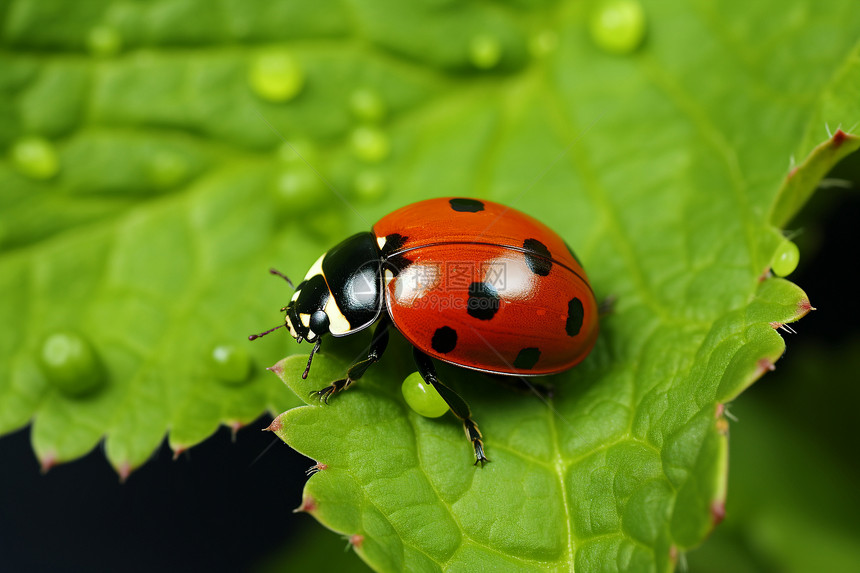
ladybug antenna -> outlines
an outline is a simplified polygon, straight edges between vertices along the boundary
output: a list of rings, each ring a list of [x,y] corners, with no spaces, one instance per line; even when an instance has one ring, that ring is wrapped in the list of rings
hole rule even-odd
[[[284,274],[277,270],[277,269],[272,268],[269,270],[270,274],[278,276],[282,278],[288,283],[291,288],[295,289],[295,287],[290,279]]]
[[[259,334],[255,334],[249,335],[248,339],[251,341],[266,335],[282,327],[286,326],[286,323],[282,323],[277,326]]]
[[[306,379],[309,373],[314,355],[319,351],[321,343],[321,337],[317,339],[317,340],[309,356],[306,368],[302,375],[302,379]]]

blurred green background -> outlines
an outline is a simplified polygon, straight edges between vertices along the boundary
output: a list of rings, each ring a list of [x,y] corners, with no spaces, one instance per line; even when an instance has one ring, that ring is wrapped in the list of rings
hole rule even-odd
[[[0,252],[5,257],[0,292],[6,301],[0,348],[39,349],[42,333],[65,325],[80,309],[51,304],[51,294],[82,302],[98,295],[106,304],[85,316],[87,323],[111,324],[112,317],[145,316],[144,320],[98,336],[121,349],[110,366],[137,372],[139,384],[83,415],[98,418],[142,402],[148,414],[112,420],[109,442],[101,441],[104,427],[77,423],[67,436],[63,421],[79,415],[60,401],[42,398],[44,388],[18,388],[1,404],[7,431],[19,428],[37,408],[53,413],[53,421],[0,438],[0,568],[11,571],[152,570],[296,570],[325,565],[366,569],[339,536],[326,531],[307,515],[292,515],[309,462],[260,429],[268,423],[260,411],[278,412],[298,402],[262,368],[284,355],[283,339],[261,341],[250,355],[236,339],[275,324],[286,290],[264,273],[274,260],[302,270],[326,247],[407,200],[490,181],[477,158],[495,145],[491,117],[480,110],[500,92],[514,110],[540,85],[523,70],[557,50],[552,11],[579,3],[517,1],[458,5],[441,0],[420,5],[442,18],[443,26],[419,26],[393,4],[369,3],[356,12],[348,2],[293,2],[95,1],[0,0]],[[818,311],[796,325],[783,361],[730,407],[733,416],[727,517],[703,547],[687,555],[689,571],[852,571],[860,561],[858,479],[853,412],[860,352],[857,309],[842,287],[853,253],[860,161],[855,153],[829,177],[838,182],[821,191],[792,225],[801,251],[801,267],[789,278],[806,290]],[[522,122],[533,145],[517,151],[516,176],[495,185],[496,193],[515,197],[545,173],[533,196],[567,184],[570,167],[551,166],[562,145],[540,139],[554,130]],[[637,131],[616,118],[597,89],[578,110],[583,140]],[[212,339],[231,347],[238,374],[204,390],[168,387],[164,373],[178,380],[210,377]],[[625,55],[641,44],[635,19],[601,47]],[[177,328],[169,327],[174,292],[191,301]],[[31,363],[2,364],[5,385],[25,378]],[[139,364],[134,352],[157,340],[159,351]],[[84,457],[39,475],[41,464]],[[173,461],[171,457],[215,432],[213,437]],[[161,392],[176,399],[168,408],[156,403]],[[538,31],[522,42],[517,25]],[[786,8],[782,25],[800,27]],[[139,467],[121,486],[115,476]],[[404,113],[417,106],[427,106],[419,117]],[[470,39],[466,50],[450,38]],[[32,262],[32,275],[17,272]],[[701,12],[719,9],[703,2]]]

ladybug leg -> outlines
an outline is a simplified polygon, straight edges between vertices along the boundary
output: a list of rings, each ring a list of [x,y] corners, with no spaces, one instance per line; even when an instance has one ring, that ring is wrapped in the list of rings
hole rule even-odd
[[[430,357],[415,347],[413,352],[418,371],[426,383],[431,384],[447,404],[453,413],[462,420],[465,432],[467,437],[473,445],[476,460],[475,465],[481,464],[481,468],[490,461],[485,455],[483,446],[482,435],[476,422],[472,420],[469,406],[459,395],[439,380],[436,373],[436,369]]]
[[[370,348],[366,358],[358,362],[351,366],[347,373],[347,377],[333,382],[328,386],[317,391],[312,391],[310,395],[315,396],[326,403],[332,395],[347,389],[352,383],[362,377],[369,367],[380,359],[387,346],[389,338],[388,332],[391,322],[387,314],[383,314],[375,329]]]

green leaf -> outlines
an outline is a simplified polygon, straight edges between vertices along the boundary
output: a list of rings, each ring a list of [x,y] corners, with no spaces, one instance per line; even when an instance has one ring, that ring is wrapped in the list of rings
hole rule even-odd
[[[860,558],[860,549],[857,545],[858,527],[855,519],[860,503],[855,494],[857,469],[852,459],[843,455],[845,449],[853,447],[854,435],[843,426],[850,419],[857,396],[856,369],[860,364],[857,339],[846,344],[822,346],[806,341],[794,347],[790,360],[765,387],[755,389],[732,406],[732,414],[740,421],[732,433],[732,472],[730,477],[726,519],[704,546],[689,555],[690,570],[698,572],[749,571],[760,573],[767,571],[803,572],[813,570],[839,571],[852,569]],[[820,378],[823,372],[827,375],[828,385],[810,394],[810,382]]]
[[[0,337],[0,433],[31,423],[34,449],[44,465],[75,459],[105,440],[106,457],[123,475],[143,463],[165,435],[176,451],[200,442],[222,424],[245,425],[265,411],[279,412],[300,402],[262,369],[296,348],[282,331],[250,344],[243,337],[282,320],[276,311],[291,295],[282,282],[265,275],[270,266],[299,277],[325,249],[402,204],[437,195],[488,197],[525,211],[558,230],[577,251],[600,298],[617,297],[593,354],[579,368],[551,379],[557,390],[550,406],[501,391],[479,376],[443,366],[439,374],[468,400],[485,435],[490,465],[478,470],[455,418],[422,419],[404,404],[398,385],[414,369],[402,340],[353,388],[326,407],[304,406],[283,413],[274,425],[289,444],[327,466],[308,481],[305,508],[338,532],[361,536],[358,553],[378,570],[496,569],[670,570],[680,553],[700,543],[721,513],[725,494],[727,442],[722,407],[773,365],[785,347],[774,326],[799,319],[811,306],[801,290],[783,279],[763,279],[782,238],[778,229],[798,210],[833,163],[859,145],[856,136],[828,135],[825,125],[849,133],[860,117],[856,42],[860,15],[851,1],[666,5],[644,2],[645,37],[637,51],[621,56],[603,52],[591,41],[589,2],[468,3],[455,9],[440,2],[299,3],[182,1],[138,3],[22,0],[0,5],[0,146],[0,317],[8,327]],[[39,362],[45,339],[68,331],[82,338],[104,383],[84,395],[62,393]],[[284,380],[301,397],[341,376],[367,338],[327,342],[307,382],[300,379],[307,355],[282,362]],[[289,58],[289,76],[260,84],[254,63],[274,52]],[[212,358],[222,347],[247,348],[251,368],[244,384],[238,367]],[[356,92],[378,96],[381,112],[355,111]],[[40,137],[36,162],[12,151]],[[292,82],[285,102],[278,81]]]

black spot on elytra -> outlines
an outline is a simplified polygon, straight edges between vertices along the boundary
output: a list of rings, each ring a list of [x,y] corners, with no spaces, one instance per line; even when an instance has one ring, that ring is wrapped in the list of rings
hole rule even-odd
[[[472,213],[482,211],[485,209],[484,204],[480,201],[472,199],[462,198],[451,198],[449,202],[453,210],[459,212],[468,212]]]
[[[578,335],[582,326],[584,315],[584,311],[582,303],[578,298],[574,297],[568,304],[568,316],[566,322],[565,329],[567,334],[572,337]]]
[[[443,354],[450,352],[456,347],[457,341],[457,334],[455,330],[447,326],[443,326],[435,331],[431,341],[431,347],[436,351]]]
[[[525,255],[526,261],[531,271],[541,276],[547,276],[552,268],[551,255],[547,247],[538,240],[529,238],[525,240],[522,247],[526,250]]]
[[[482,320],[491,320],[499,309],[500,303],[500,298],[495,288],[490,284],[483,282],[472,282],[468,289],[469,294],[467,305],[467,313],[473,317]]]
[[[513,364],[516,369],[531,370],[539,360],[541,352],[538,348],[531,347],[527,348],[523,348],[518,354]]]
[[[580,260],[570,245],[566,242],[565,241],[565,245],[571,255],[575,260],[581,267],[583,266]]]
[[[413,262],[402,254],[395,254],[403,248],[408,238],[397,233],[393,233],[386,236],[384,245],[381,252],[384,269],[391,270],[395,276],[407,267]]]

